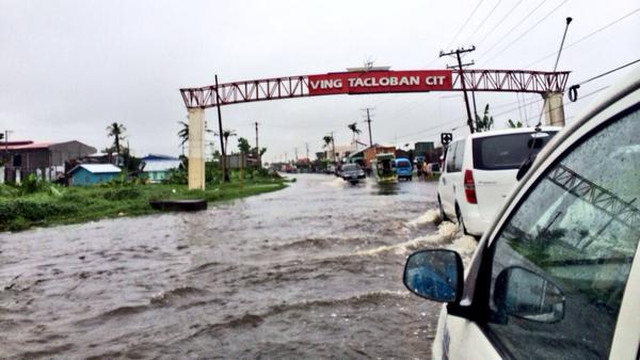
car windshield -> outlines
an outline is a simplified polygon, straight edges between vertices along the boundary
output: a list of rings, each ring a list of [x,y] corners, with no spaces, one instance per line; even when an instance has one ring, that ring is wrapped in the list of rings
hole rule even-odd
[[[546,131],[539,133],[534,137],[532,133],[524,133],[500,135],[479,138],[473,139],[473,156],[474,168],[485,170],[495,170],[518,169],[523,162],[531,155],[537,154],[540,150],[557,132],[555,131]],[[534,140],[538,143],[533,145]]]
[[[358,170],[359,166],[356,164],[347,164],[342,167],[342,171],[354,171]]]

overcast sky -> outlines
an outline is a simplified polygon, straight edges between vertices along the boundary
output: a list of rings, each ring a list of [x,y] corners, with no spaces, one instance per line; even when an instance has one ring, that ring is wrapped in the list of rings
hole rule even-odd
[[[377,66],[391,66],[393,70],[441,69],[454,62],[452,58],[438,58],[439,51],[475,45],[478,50],[466,56],[465,61],[475,60],[475,69],[522,69],[552,71],[568,15],[572,18],[558,69],[572,71],[568,84],[574,84],[640,58],[640,3],[636,0],[569,0],[305,1],[109,1],[0,0],[0,130],[10,130],[10,140],[58,141],[78,140],[102,150],[112,143],[104,128],[114,121],[125,125],[132,150],[138,157],[150,153],[179,155],[178,121],[186,120],[186,112],[178,88],[210,85],[217,73],[221,82],[343,71],[372,59]],[[466,132],[464,102],[460,92],[435,92],[429,93],[315,97],[222,106],[223,125],[254,142],[253,122],[260,122],[260,144],[267,147],[266,161],[292,159],[296,147],[303,157],[308,143],[311,154],[322,149],[322,137],[333,131],[338,144],[350,142],[352,135],[346,125],[358,120],[365,142],[369,141],[361,108],[374,107],[372,129],[374,142],[402,145],[423,140],[437,140],[440,132],[458,128],[457,136]],[[518,95],[511,93],[478,93],[476,98],[479,109],[490,103],[497,128],[505,127],[507,119],[537,121],[542,103],[538,95]],[[582,96],[620,80],[624,70],[582,86]],[[565,96],[565,111],[569,123],[597,94],[570,104]],[[212,128],[217,129],[216,110],[208,109],[205,117]],[[230,140],[230,147],[236,148],[235,140]]]

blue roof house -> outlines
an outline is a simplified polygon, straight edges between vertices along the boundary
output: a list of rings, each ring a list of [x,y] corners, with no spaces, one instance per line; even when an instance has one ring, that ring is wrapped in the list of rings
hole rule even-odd
[[[176,169],[180,168],[182,164],[180,160],[176,159],[172,160],[161,159],[157,160],[154,159],[150,160],[142,160],[142,171],[151,183],[159,183],[163,180],[167,178],[169,173],[172,169]]]
[[[104,183],[118,177],[121,173],[121,169],[111,164],[80,164],[72,169],[69,173],[71,177],[70,185],[75,186],[81,186],[94,185]]]

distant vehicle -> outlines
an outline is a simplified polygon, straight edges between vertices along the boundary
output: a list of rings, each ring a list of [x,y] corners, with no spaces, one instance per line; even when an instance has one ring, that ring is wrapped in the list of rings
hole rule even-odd
[[[432,176],[440,173],[441,172],[440,165],[439,163],[428,163],[427,166],[427,176]]]
[[[637,313],[640,300],[640,263],[638,243],[640,239],[640,211],[637,201],[640,197],[640,83],[640,68],[636,68],[635,74],[588,108],[543,149],[504,204],[481,240],[466,272],[459,254],[445,249],[417,251],[407,259],[403,280],[408,289],[421,297],[448,304],[442,307],[432,349],[432,359],[598,359],[637,360],[640,341],[640,318]]]
[[[413,176],[413,167],[409,159],[405,158],[399,158],[395,159],[395,167],[398,179],[403,179],[411,181]]]
[[[482,235],[516,183],[516,175],[520,166],[530,158],[534,157],[540,150],[561,128],[557,127],[543,127],[540,129],[524,128],[488,131],[470,135],[463,139],[451,143],[446,152],[443,171],[440,175],[437,194],[441,217],[455,219],[464,233],[478,236]]]
[[[343,164],[341,172],[341,177],[346,181],[348,181],[353,184],[358,183],[361,179],[365,179],[365,173],[361,166],[357,164]]]
[[[375,159],[371,162],[374,173],[376,177],[377,182],[381,184],[397,183],[397,179],[398,177],[394,167],[395,165],[395,155],[392,153],[382,153],[376,155]]]

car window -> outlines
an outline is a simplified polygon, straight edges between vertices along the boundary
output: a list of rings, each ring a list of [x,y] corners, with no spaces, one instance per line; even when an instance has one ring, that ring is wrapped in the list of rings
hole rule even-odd
[[[473,139],[473,156],[474,168],[485,170],[493,170],[518,169],[523,162],[531,155],[537,154],[540,150],[557,132],[553,131],[545,131],[537,135],[538,143],[532,147],[534,138],[531,133],[508,134],[477,138]]]
[[[505,225],[492,246],[493,255],[489,306],[490,318],[485,327],[498,347],[516,359],[600,359],[608,357],[619,310],[627,280],[640,235],[640,137],[636,126],[640,123],[640,112],[636,110],[612,121],[576,147],[546,172]]]

